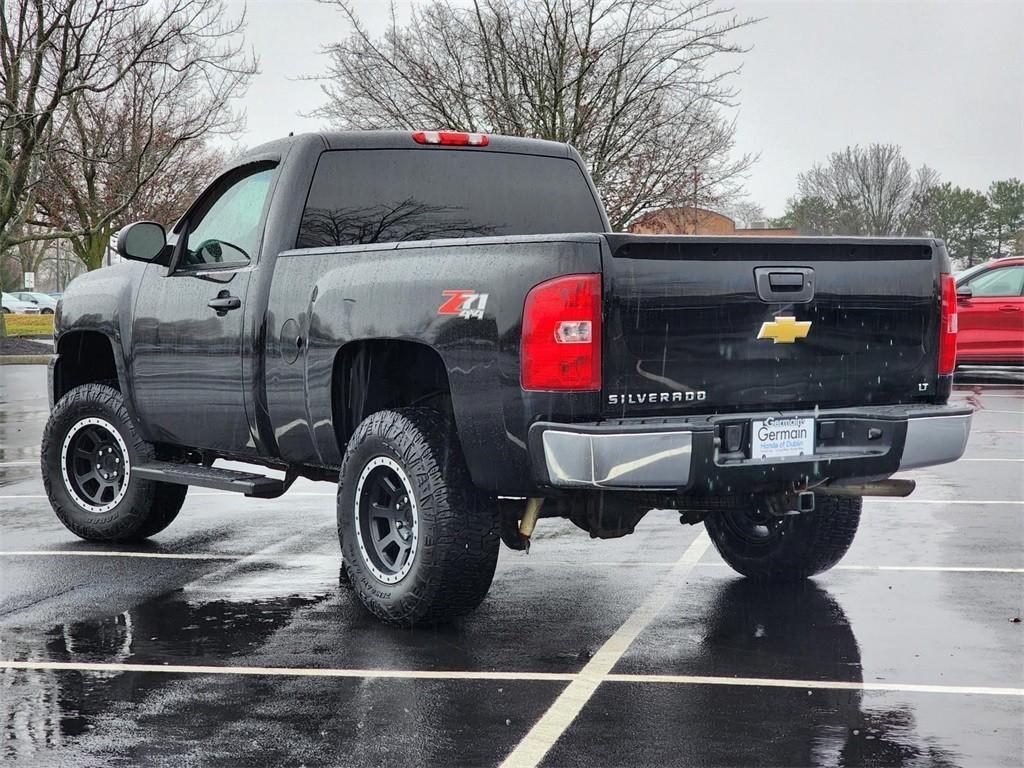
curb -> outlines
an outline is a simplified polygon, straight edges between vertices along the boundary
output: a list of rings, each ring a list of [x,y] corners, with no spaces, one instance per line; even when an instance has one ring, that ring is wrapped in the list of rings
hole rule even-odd
[[[0,365],[45,365],[49,363],[53,355],[39,355],[0,355]]]

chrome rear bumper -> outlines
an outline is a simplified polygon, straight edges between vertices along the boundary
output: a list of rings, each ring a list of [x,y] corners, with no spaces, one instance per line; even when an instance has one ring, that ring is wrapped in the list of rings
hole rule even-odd
[[[899,469],[906,470],[952,462],[960,458],[965,450],[969,435],[972,414],[958,414],[954,415],[908,419],[906,436]]]
[[[827,425],[828,439],[819,428],[815,455],[772,460],[753,459],[741,453],[721,454],[720,432],[723,426],[763,418],[766,414],[726,414],[701,417],[623,420],[585,424],[536,423],[530,430],[530,444],[537,482],[551,486],[627,490],[688,490],[711,493],[737,493],[769,483],[889,477],[894,472],[955,461],[963,454],[968,440],[972,411],[959,406],[884,406],[801,413],[767,414],[776,416],[815,417],[817,426]]]

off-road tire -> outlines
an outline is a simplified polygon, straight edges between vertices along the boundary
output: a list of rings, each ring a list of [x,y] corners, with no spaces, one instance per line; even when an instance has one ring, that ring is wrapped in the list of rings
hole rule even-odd
[[[747,510],[731,512],[717,511],[708,515],[704,522],[711,539],[723,559],[738,573],[759,581],[791,581],[804,579],[825,571],[837,564],[850,548],[857,530],[862,508],[862,498],[817,495],[814,511],[767,520],[770,532],[759,544],[740,533],[734,515],[738,516]]]
[[[490,587],[498,557],[500,538],[496,499],[474,488],[451,423],[440,412],[423,408],[404,408],[374,413],[360,424],[348,443],[340,473],[337,498],[338,532],[348,577],[361,602],[374,616],[393,624],[407,626],[444,623],[474,610],[485,597]],[[357,532],[357,487],[369,464],[382,457],[395,463],[403,470],[413,493],[418,534],[412,554],[408,558],[409,570],[394,583],[385,583],[373,573],[374,567]]]
[[[86,540],[116,542],[131,542],[147,538],[163,530],[174,520],[183,505],[188,486],[138,479],[130,475],[130,468],[154,460],[155,448],[139,436],[119,391],[105,384],[93,383],[76,387],[59,400],[53,409],[44,430],[41,449],[41,464],[45,491],[58,518],[72,533]],[[126,446],[129,471],[126,493],[115,506],[105,512],[94,512],[79,504],[68,489],[62,467],[65,437],[84,418],[98,418],[113,426]]]

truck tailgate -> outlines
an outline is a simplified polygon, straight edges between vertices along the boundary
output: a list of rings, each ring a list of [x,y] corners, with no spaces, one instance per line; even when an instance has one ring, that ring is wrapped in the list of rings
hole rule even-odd
[[[610,256],[605,265],[604,407],[606,414],[746,411],[934,401],[936,396],[939,322],[939,273],[949,267],[945,252],[931,240],[870,240],[819,238],[704,238],[609,235]]]

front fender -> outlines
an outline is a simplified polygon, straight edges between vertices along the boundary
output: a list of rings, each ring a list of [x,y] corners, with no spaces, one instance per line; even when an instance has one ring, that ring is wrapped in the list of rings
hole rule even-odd
[[[112,349],[119,386],[134,421],[142,428],[137,419],[130,373],[130,357],[133,309],[138,286],[147,265],[136,262],[124,262],[120,264],[86,273],[73,280],[62,297],[55,318],[54,342],[56,355],[51,363],[51,406],[55,398],[54,391],[61,391],[61,382],[68,374],[68,367],[79,363],[67,354],[76,335],[84,333],[98,334],[106,338]]]

